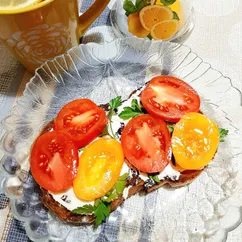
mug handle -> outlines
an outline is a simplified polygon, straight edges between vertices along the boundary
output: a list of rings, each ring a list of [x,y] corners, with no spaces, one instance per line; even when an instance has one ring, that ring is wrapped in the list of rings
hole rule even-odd
[[[83,34],[87,29],[100,15],[106,7],[110,1],[111,0],[95,0],[95,1],[79,18],[79,25],[81,33]]]

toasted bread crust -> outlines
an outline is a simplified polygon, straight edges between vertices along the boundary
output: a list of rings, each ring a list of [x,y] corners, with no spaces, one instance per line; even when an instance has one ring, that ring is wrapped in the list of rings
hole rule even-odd
[[[201,174],[203,170],[198,170],[194,171],[188,171],[182,172],[179,178],[180,179],[176,181],[169,179],[163,180],[159,182],[159,183],[145,189],[146,192],[151,192],[165,185],[167,185],[173,188],[176,188],[184,186],[191,183],[194,180]]]
[[[91,224],[95,221],[94,215],[78,215],[73,213],[56,201],[48,191],[42,188],[42,202],[44,206],[48,208],[50,212],[60,219],[67,223],[77,226]],[[165,185],[167,185],[174,188],[181,187],[190,183],[201,174],[203,170],[197,171],[191,171],[182,173],[178,180],[174,181],[170,179],[165,180],[146,189],[144,187],[144,180],[139,179],[137,185],[131,185],[130,184],[127,199],[145,190],[148,193],[153,191]],[[110,207],[111,205],[111,212],[117,209],[125,200],[121,193],[118,198],[111,202]]]
[[[94,215],[78,215],[73,213],[66,208],[54,199],[52,195],[46,190],[42,188],[42,202],[46,208],[48,208],[50,212],[63,221],[70,224],[77,226],[89,224],[92,224],[95,220],[95,219]],[[128,192],[128,197],[130,197],[134,195],[139,193],[143,188],[143,183],[145,183],[141,180],[139,180],[137,184],[131,187]],[[125,200],[122,194],[120,194],[118,198],[111,202],[110,207],[111,212],[117,209]]]
[[[44,189],[42,189],[42,202],[44,205],[44,206],[48,208],[50,212],[54,214],[57,217],[67,223],[69,223],[73,225],[81,225],[90,224],[94,222],[95,221],[95,217],[92,215],[78,215],[73,213],[60,204],[59,202],[55,201],[51,194],[46,190]]]

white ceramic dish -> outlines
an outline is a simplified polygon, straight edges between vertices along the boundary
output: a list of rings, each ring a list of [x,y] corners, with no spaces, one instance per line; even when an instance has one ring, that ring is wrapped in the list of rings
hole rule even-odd
[[[237,177],[239,171],[241,167],[240,155],[242,151],[242,139],[239,134],[238,129],[223,110],[223,107],[240,107],[241,93],[232,86],[230,79],[223,76],[219,71],[212,69],[210,65],[204,62],[186,46],[131,38],[127,38],[100,45],[92,43],[73,48],[68,53],[44,64],[27,85],[23,95],[8,117],[2,123],[5,132],[0,142],[5,154],[1,162],[5,178],[3,188],[6,194],[11,200],[12,212],[17,219],[24,221],[28,236],[35,241],[166,241],[189,241],[193,242],[202,241],[221,242],[225,240],[228,232],[236,227],[241,221],[242,192]],[[202,99],[202,111],[215,120],[220,127],[230,130],[225,142],[221,143],[215,158],[201,176],[191,184],[178,189],[162,188],[146,196],[135,196],[127,200],[124,204],[111,214],[106,223],[94,230],[92,226],[73,227],[61,222],[49,213],[41,203],[41,194],[38,186],[28,172],[29,166],[29,151],[32,143],[43,126],[54,117],[63,105],[72,100],[82,97],[90,98],[99,104],[106,103],[112,98],[121,95],[123,99],[127,98],[132,91],[142,85],[153,77],[162,74],[169,74],[180,78],[191,84],[198,92]]]

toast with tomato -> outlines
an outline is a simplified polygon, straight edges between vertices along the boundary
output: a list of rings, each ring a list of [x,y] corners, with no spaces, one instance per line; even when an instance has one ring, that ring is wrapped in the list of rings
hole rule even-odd
[[[144,181],[144,188],[148,193],[166,184],[172,187],[180,187],[191,182],[200,175],[205,167],[213,158],[218,147],[220,134],[217,126],[215,122],[201,114],[200,109],[200,98],[196,91],[189,85],[183,81],[177,78],[169,76],[159,76],[154,78],[144,87],[132,93],[128,100],[120,104],[117,108],[117,113],[112,122],[114,127],[118,126],[115,122],[119,122],[125,126],[120,134],[114,129],[120,139],[125,156],[129,163],[139,171],[141,179]]]
[[[172,187],[179,187],[189,183],[199,176],[205,167],[213,158],[218,147],[219,139],[219,130],[214,122],[200,113],[200,98],[194,89],[182,80],[168,76],[160,76],[154,78],[144,87],[133,92],[127,100],[121,102],[121,97],[114,98],[107,104],[98,106],[88,99],[81,99],[70,102],[61,109],[54,121],[50,122],[37,139],[32,147],[30,164],[33,177],[41,187],[43,192],[43,204],[59,218],[66,222],[76,225],[94,223],[98,225],[126,199],[142,191],[150,192],[166,184]]]
[[[130,169],[124,161],[124,156],[121,144],[109,135],[105,130],[108,120],[105,111],[105,105],[100,108],[88,99],[80,99],[69,103],[60,110],[55,120],[51,121],[42,131],[32,146],[30,163],[32,176],[40,186],[42,190],[42,202],[49,210],[52,213],[60,219],[73,225],[80,225],[94,223],[98,225],[127,198],[136,194],[143,190],[143,181],[139,177],[136,169]]]

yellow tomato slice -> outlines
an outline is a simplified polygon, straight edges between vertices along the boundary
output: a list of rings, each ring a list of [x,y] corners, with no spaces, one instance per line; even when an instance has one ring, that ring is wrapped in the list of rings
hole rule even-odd
[[[89,145],[83,152],[80,157],[79,161],[79,165],[78,172],[73,185],[74,191],[76,196],[81,200],[88,201],[92,201],[103,196],[110,190],[111,190],[120,175],[124,160],[124,156],[121,145],[118,141],[110,138],[100,138]]]
[[[188,113],[182,117],[180,121],[176,124],[172,136],[172,149],[175,159],[176,163],[181,167],[187,170],[197,170],[202,168],[210,162],[213,158],[217,150],[219,144],[219,140],[220,136],[218,128],[215,122],[210,119],[199,113]]]

